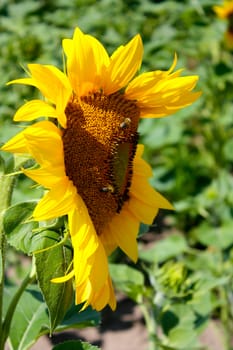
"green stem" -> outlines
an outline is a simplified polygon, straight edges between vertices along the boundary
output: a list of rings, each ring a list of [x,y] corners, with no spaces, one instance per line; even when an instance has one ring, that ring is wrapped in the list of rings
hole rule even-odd
[[[152,314],[152,306],[150,307],[145,304],[140,304],[140,308],[143,314],[147,330],[149,338],[149,343],[148,350],[155,350],[157,349],[156,342],[157,337],[156,330],[157,327],[156,324],[154,317]]]
[[[224,331],[226,347],[227,349],[229,348],[230,350],[231,346],[231,335],[232,333],[230,316],[229,303],[226,287],[222,286],[219,291],[220,293],[220,300],[224,300],[224,302],[221,308],[220,313],[220,318],[224,327]]]
[[[1,339],[2,329],[2,313],[3,301],[4,279],[5,259],[6,245],[6,241],[4,231],[3,223],[4,213],[5,211],[9,206],[11,202],[12,195],[15,176],[8,176],[0,175],[0,189],[1,193],[0,206],[0,337]]]
[[[0,350],[4,350],[4,346],[9,334],[11,322],[14,314],[15,309],[21,296],[25,290],[27,286],[28,285],[32,283],[35,279],[35,274],[31,275],[31,271],[25,278],[22,283],[20,287],[17,291],[12,300],[8,308],[4,321],[2,325],[2,332],[0,342]]]

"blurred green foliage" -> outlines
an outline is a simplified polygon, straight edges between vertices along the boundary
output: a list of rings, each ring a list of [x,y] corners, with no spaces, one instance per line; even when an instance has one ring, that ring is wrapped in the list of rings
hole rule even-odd
[[[111,269],[116,286],[143,307],[146,319],[160,326],[160,331],[150,331],[150,336],[159,349],[199,349],[198,336],[212,318],[218,318],[225,328],[225,349],[229,350],[233,328],[233,148],[233,54],[225,47],[223,39],[226,23],[216,18],[211,6],[222,2],[211,0],[156,1],[150,0],[58,0],[24,1],[2,0],[0,4],[0,94],[1,98],[0,113],[0,142],[4,142],[19,130],[17,124],[12,122],[12,117],[18,107],[37,93],[33,88],[26,86],[5,86],[8,81],[23,76],[28,63],[54,64],[61,69],[63,65],[61,43],[63,37],[71,37],[75,26],[80,26],[82,30],[97,37],[106,47],[110,53],[137,33],[141,34],[144,44],[144,58],[141,70],[169,69],[176,51],[178,58],[178,68],[185,67],[184,74],[199,74],[198,90],[202,90],[202,97],[194,104],[167,118],[142,120],[140,126],[141,141],[145,144],[145,156],[155,172],[151,183],[174,204],[175,212],[162,212],[151,229],[154,233],[155,244],[144,250],[145,242],[140,238],[141,250],[139,262],[132,274],[131,268],[124,265],[113,265]],[[39,190],[31,190],[31,181],[20,176],[14,196],[14,203],[41,196]]]

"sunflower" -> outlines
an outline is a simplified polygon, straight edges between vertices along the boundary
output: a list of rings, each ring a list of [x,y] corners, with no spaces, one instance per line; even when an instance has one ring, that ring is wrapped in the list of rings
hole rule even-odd
[[[233,1],[231,0],[225,0],[223,3],[223,5],[217,5],[213,7],[214,11],[215,11],[219,18],[224,19],[229,19],[233,14]]]
[[[108,303],[113,310],[116,306],[115,296],[109,274],[107,257],[119,246],[133,262],[137,261],[137,235],[140,222],[151,224],[159,208],[172,209],[172,205],[149,185],[148,180],[152,175],[151,167],[142,159],[143,145],[139,145],[137,129],[140,118],[162,117],[171,114],[195,101],[201,93],[192,91],[198,80],[197,76],[180,77],[181,69],[173,73],[177,61],[176,56],[169,71],[156,71],[144,73],[133,79],[141,64],[143,51],[141,37],[137,34],[126,46],[121,46],[109,57],[105,49],[98,40],[76,28],[72,39],[63,39],[63,48],[67,58],[65,74],[52,65],[28,64],[30,77],[15,80],[10,83],[25,84],[37,87],[45,98],[27,102],[19,108],[14,117],[14,121],[31,121],[41,117],[45,118],[29,126],[6,143],[1,149],[14,153],[26,153],[34,158],[39,167],[31,169],[23,169],[24,173],[46,189],[46,193],[36,206],[33,215],[34,220],[39,221],[66,215],[73,249],[73,261],[72,270],[65,275],[51,281],[57,283],[64,282],[74,277],[77,304],[83,303],[83,309],[90,305],[97,310],[101,310]]]
[[[218,17],[221,19],[227,20],[228,23],[227,28],[227,29],[224,35],[226,44],[229,48],[233,49],[233,1],[231,0],[225,0],[222,6],[214,6],[213,8]]]

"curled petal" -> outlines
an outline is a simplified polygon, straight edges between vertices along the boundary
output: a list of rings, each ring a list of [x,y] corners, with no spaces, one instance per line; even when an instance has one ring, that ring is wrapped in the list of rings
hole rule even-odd
[[[66,282],[72,278],[73,278],[75,273],[74,274],[74,270],[72,270],[72,271],[65,275],[65,276],[54,278],[51,280],[51,282],[56,283],[62,283]]]
[[[196,100],[200,96],[201,92],[192,92],[198,80],[198,76],[192,76],[180,77],[181,70],[172,73],[172,69],[175,67],[176,59],[176,55],[174,61],[169,71],[157,71],[144,73],[135,78],[127,87],[125,93],[126,98],[135,100],[141,111],[141,117],[162,117],[173,113],[184,107],[188,106]]]

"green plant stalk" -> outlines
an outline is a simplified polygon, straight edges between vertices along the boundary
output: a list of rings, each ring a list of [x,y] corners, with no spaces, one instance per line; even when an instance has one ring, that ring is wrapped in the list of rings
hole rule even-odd
[[[220,295],[220,300],[224,300],[225,302],[222,306],[220,312],[220,318],[224,327],[224,331],[226,347],[227,349],[229,348],[230,350],[231,346],[231,342],[232,340],[231,338],[232,330],[232,326],[230,318],[230,313],[228,304],[229,300],[227,295],[227,291],[225,286],[224,286],[219,289]]]
[[[8,308],[4,321],[2,325],[2,332],[0,342],[0,350],[4,350],[4,346],[9,334],[11,323],[14,313],[15,309],[22,294],[25,290],[27,286],[35,280],[35,274],[32,275],[31,272],[25,277],[20,287],[17,291],[12,300]]]
[[[144,317],[145,322],[148,334],[149,339],[149,343],[148,350],[157,350],[157,347],[156,342],[157,336],[156,331],[157,327],[152,310],[153,306],[151,305],[147,305],[144,303],[142,304],[140,304],[140,308]]]
[[[6,209],[10,206],[12,195],[15,178],[14,176],[2,175],[0,175],[0,188],[1,192],[0,207],[0,269],[1,267],[0,274],[0,338],[2,338],[2,321],[3,317],[2,313],[3,309],[3,301],[4,281],[5,258],[6,246],[6,242],[3,224],[4,213]]]

